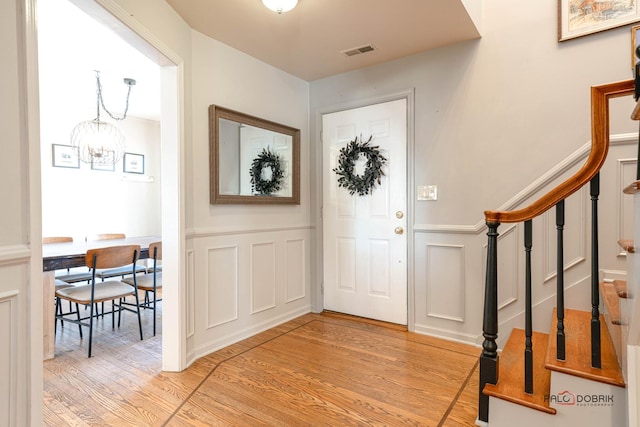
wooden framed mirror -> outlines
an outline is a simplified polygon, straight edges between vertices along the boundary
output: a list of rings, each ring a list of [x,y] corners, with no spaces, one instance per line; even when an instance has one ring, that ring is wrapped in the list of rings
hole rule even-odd
[[[210,155],[210,204],[300,204],[300,130],[294,128],[214,105],[210,105],[209,111]]]

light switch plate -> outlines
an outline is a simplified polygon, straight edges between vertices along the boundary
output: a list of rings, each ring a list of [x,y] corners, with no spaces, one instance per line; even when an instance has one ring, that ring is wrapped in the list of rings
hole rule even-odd
[[[417,186],[417,200],[433,201],[437,200],[437,185],[430,185],[426,186]]]

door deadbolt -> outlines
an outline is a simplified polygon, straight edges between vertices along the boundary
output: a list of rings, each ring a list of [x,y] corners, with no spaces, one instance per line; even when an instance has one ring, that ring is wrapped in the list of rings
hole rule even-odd
[[[396,217],[399,219],[403,218],[404,215],[402,211],[397,211],[396,213]]]

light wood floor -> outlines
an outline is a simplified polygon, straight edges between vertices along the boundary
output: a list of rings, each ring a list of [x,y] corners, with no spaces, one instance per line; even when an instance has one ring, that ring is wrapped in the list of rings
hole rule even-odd
[[[137,335],[135,317],[126,312],[123,327],[113,333],[110,319],[106,319],[94,339],[93,358],[86,358],[86,343],[79,343],[77,327],[68,323],[56,338],[56,358],[44,363],[45,386],[44,419],[47,426],[334,426],[361,425],[473,426],[477,412],[477,362],[480,349],[410,333],[398,326],[332,313],[308,314],[200,359],[182,373],[161,372],[161,336],[151,337],[150,312],[146,312],[144,327],[148,337],[142,342]]]

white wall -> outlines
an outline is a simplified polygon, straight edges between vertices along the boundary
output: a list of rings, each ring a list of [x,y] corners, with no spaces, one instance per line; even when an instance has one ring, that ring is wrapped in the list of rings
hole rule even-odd
[[[39,47],[40,115],[42,174],[42,231],[45,236],[72,236],[76,240],[83,240],[87,235],[99,233],[124,233],[129,236],[161,235],[160,192],[160,124],[158,120],[160,105],[152,106],[152,111],[140,108],[147,102],[160,103],[159,68],[106,27],[101,25],[67,0],[52,0],[39,6]],[[145,167],[144,174],[124,174],[122,160],[116,164],[113,171],[92,170],[91,164],[80,162],[80,169],[52,167],[52,144],[69,145],[71,132],[76,123],[96,118],[96,83],[94,70],[100,70],[105,107],[114,115],[122,117],[125,106],[127,87],[121,80],[125,77],[135,78],[137,84],[132,87],[129,102],[129,114],[125,120],[115,122],[101,108],[100,119],[114,124],[125,136],[126,152],[144,155]],[[146,119],[133,116],[131,112],[144,112],[154,117]]]
[[[0,158],[0,195],[3,205],[0,215],[0,379],[0,425],[13,427],[43,424],[39,404],[42,400],[42,283],[39,274],[42,268],[40,244],[30,245],[41,240],[37,221],[39,217],[39,174],[37,170],[37,146],[38,130],[29,119],[37,117],[37,85],[32,85],[26,77],[37,59],[26,52],[35,44],[27,29],[32,24],[27,17],[32,10],[29,4],[25,5],[21,0],[13,0],[0,2],[0,51],[5,60],[0,70],[0,130],[3,154]]]
[[[126,137],[126,152],[144,155],[144,174],[123,173],[123,160],[116,164],[113,171],[93,170],[91,164],[80,162],[80,169],[52,167],[52,144],[68,144],[68,129],[50,129],[45,122],[62,120],[63,110],[57,109],[51,110],[42,105],[42,173],[42,230],[44,236],[71,236],[80,241],[88,235],[100,233],[124,233],[129,236],[161,235],[160,188],[161,184],[160,163],[160,127],[159,122],[130,117],[117,125]]]
[[[415,150],[413,182],[417,185],[438,185],[438,202],[416,201],[413,213],[414,251],[412,276],[415,282],[415,330],[467,341],[475,341],[481,331],[481,314],[484,284],[484,248],[486,244],[483,211],[510,204],[510,208],[535,196],[539,189],[526,187],[560,164],[590,140],[590,86],[631,78],[630,37],[629,26],[561,43],[557,43],[557,2],[515,2],[507,0],[483,1],[482,38],[372,67],[312,82],[310,98],[314,141],[319,141],[318,113],[335,106],[415,88]],[[512,245],[521,245],[521,230],[512,230],[508,224],[500,226],[501,240],[500,263],[514,266],[509,272],[519,273],[519,252],[510,251]],[[636,132],[636,124],[628,120],[633,104],[626,100],[621,115],[614,116],[613,133]],[[522,299],[517,277],[501,277],[501,298]],[[601,207],[601,223],[616,223],[619,211]],[[616,252],[601,267],[622,271]],[[547,258],[548,243],[536,240],[533,252]],[[509,305],[510,312],[501,314],[501,321],[519,314],[521,306],[520,302]],[[569,285],[582,283],[584,262],[580,262],[580,273],[574,272]],[[601,245],[614,245],[618,237],[601,233]],[[539,285],[538,303],[546,298],[548,285]],[[321,196],[318,171],[316,195]],[[602,191],[619,191],[605,186]]]
[[[310,311],[311,240],[315,231],[310,222],[310,198],[308,108],[308,83],[283,72],[193,30],[192,39],[193,72],[191,76],[193,87],[193,145],[193,201],[187,205],[193,213],[193,225],[187,230],[188,246],[193,262],[194,296],[187,311],[194,314],[193,329],[189,344],[193,356],[197,357],[299,315]],[[299,205],[210,205],[209,200],[209,136],[208,107],[214,104],[296,128],[301,129],[301,201]]]

